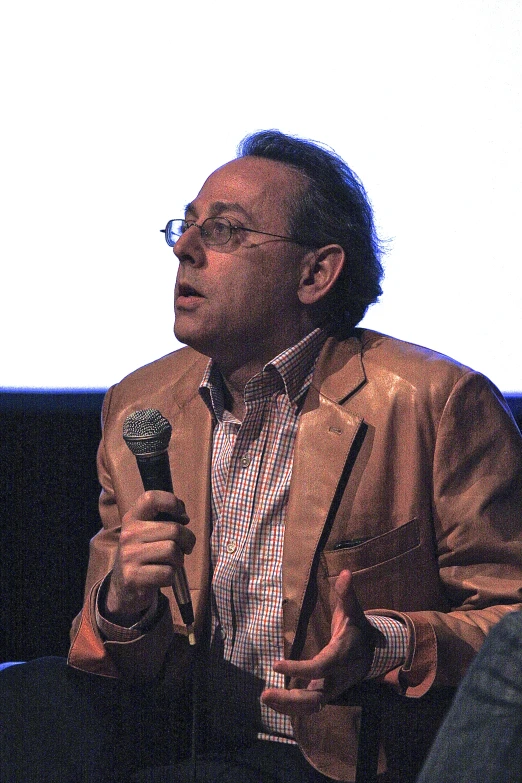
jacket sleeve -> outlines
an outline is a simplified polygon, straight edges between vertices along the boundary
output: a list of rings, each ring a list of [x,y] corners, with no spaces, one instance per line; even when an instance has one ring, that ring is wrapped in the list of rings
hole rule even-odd
[[[132,679],[148,679],[154,677],[160,670],[174,633],[169,603],[165,596],[160,596],[159,616],[153,627],[137,639],[130,642],[118,642],[104,641],[96,623],[96,603],[100,585],[112,567],[117,549],[121,525],[120,515],[107,462],[105,450],[105,426],[108,417],[114,386],[105,396],[102,412],[102,438],[98,451],[97,461],[99,481],[102,487],[99,504],[102,527],[91,541],[83,608],[74,620],[71,629],[71,643],[68,660],[69,665],[84,671],[108,677]]]
[[[504,614],[520,607],[522,596],[522,439],[500,393],[485,377],[470,371],[457,382],[448,398],[437,427],[433,471],[433,515],[440,580],[451,607],[450,612],[424,611],[397,614],[408,626],[410,633],[410,647],[408,659],[402,668],[386,675],[385,680],[399,687],[408,696],[422,696],[432,685],[457,686],[489,630]]]

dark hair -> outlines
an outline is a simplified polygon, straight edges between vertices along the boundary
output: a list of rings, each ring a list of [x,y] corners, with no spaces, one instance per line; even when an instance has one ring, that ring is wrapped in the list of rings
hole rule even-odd
[[[334,243],[342,246],[346,255],[344,267],[334,288],[326,298],[324,303],[331,315],[342,318],[345,324],[353,327],[362,319],[369,305],[376,301],[382,292],[380,284],[383,274],[381,261],[382,247],[375,230],[372,207],[362,184],[356,175],[337,154],[313,142],[284,134],[276,130],[255,132],[247,137],[238,146],[238,157],[255,156],[289,165],[304,175],[305,187],[295,194],[295,202],[291,210],[289,229],[292,236],[302,244],[315,248]]]

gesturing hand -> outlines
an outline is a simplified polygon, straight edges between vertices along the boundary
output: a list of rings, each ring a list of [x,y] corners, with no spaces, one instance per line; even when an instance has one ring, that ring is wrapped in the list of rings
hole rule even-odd
[[[143,493],[123,517],[118,547],[107,594],[105,612],[107,619],[122,625],[132,625],[151,604],[158,589],[172,584],[174,569],[183,565],[183,556],[191,552],[195,543],[195,536],[186,526],[189,520],[183,503],[171,493],[155,490]],[[173,522],[153,521],[159,512],[165,512],[172,516]]]
[[[288,690],[273,688],[265,690],[261,696],[261,701],[278,712],[290,715],[309,714],[318,711],[326,701],[333,699],[357,683],[363,680],[371,667],[377,631],[366,618],[353,588],[351,571],[345,570],[338,577],[335,583],[336,602],[332,618],[330,642],[312,659],[303,661],[281,660],[274,663],[273,670],[298,680],[300,686]]]

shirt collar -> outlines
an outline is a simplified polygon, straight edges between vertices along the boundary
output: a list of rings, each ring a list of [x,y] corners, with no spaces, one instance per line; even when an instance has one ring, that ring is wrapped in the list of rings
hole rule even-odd
[[[265,365],[262,371],[249,380],[245,388],[245,403],[269,397],[279,390],[284,390],[291,403],[298,404],[308,390],[317,358],[329,332],[323,328],[316,328],[296,344],[286,349]],[[224,418],[224,395],[223,380],[218,367],[213,360],[209,360],[199,388],[200,394],[210,411],[220,421]]]

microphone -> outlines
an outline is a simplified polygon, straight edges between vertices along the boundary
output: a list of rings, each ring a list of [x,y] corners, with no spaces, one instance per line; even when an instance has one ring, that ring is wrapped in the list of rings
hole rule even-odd
[[[172,430],[170,423],[158,410],[150,408],[136,411],[127,417],[123,426],[123,438],[136,459],[143,485],[145,490],[158,490],[173,492],[173,487],[167,450]],[[187,628],[189,644],[194,646],[196,642],[194,631],[194,614],[184,566],[174,569],[173,591],[184,623]],[[172,516],[161,511],[154,519],[158,521],[173,521]]]

